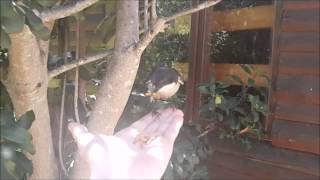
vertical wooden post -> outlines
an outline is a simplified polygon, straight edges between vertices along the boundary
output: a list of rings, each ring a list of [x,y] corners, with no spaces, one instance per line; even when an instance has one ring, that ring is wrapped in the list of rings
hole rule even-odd
[[[199,111],[201,104],[200,100],[201,96],[197,88],[199,83],[207,81],[210,68],[209,40],[210,40],[210,22],[211,9],[205,9],[199,12],[192,15],[191,32],[191,62],[189,62],[189,69],[187,89],[187,101],[185,109],[185,120],[189,123],[200,118],[200,114]],[[200,1],[194,1],[194,4],[198,4]]]

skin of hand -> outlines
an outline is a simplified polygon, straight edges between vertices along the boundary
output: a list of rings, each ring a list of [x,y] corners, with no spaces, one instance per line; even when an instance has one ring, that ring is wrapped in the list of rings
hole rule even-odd
[[[85,126],[77,123],[70,123],[68,127],[78,146],[79,153],[82,158],[86,160],[90,168],[90,175],[91,179],[160,179],[162,176],[167,166],[172,154],[174,142],[183,124],[183,114],[181,110],[169,108],[168,109],[160,110],[158,115],[155,116],[150,113],[126,128],[120,131],[113,136],[108,136],[101,134],[93,134],[89,132]],[[142,145],[134,142],[135,138],[140,134],[158,135],[150,143]]]

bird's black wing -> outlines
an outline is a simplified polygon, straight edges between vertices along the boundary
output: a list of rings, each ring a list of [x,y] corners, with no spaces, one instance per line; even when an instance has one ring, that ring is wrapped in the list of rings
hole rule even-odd
[[[168,84],[175,82],[177,83],[179,79],[180,74],[174,69],[172,68],[159,67],[161,68],[158,68],[150,75],[149,80],[153,85],[155,89],[153,90],[155,91],[159,90],[162,87]]]

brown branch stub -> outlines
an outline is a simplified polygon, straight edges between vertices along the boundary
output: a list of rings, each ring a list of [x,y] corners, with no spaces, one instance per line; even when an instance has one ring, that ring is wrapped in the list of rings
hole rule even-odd
[[[70,16],[71,15],[81,11],[86,8],[98,2],[98,0],[81,0],[74,3],[67,5],[63,6],[59,6],[48,10],[42,11],[40,14],[41,19],[46,22],[59,19]]]
[[[66,64],[57,68],[53,70],[49,71],[48,75],[49,79],[59,75],[65,72],[75,68],[78,66],[84,65],[101,59],[112,55],[113,53],[113,49],[109,50],[107,50],[88,57],[81,58],[72,63]]]
[[[152,29],[147,33],[145,34],[139,42],[136,47],[137,51],[139,54],[143,52],[144,50],[158,33],[162,31],[166,28],[168,27],[167,22],[171,21],[179,17],[191,14],[210,7],[215,5],[222,1],[223,0],[214,0],[212,1],[207,1],[200,4],[194,7],[187,10],[182,11],[167,17],[159,18],[157,19],[150,29]]]

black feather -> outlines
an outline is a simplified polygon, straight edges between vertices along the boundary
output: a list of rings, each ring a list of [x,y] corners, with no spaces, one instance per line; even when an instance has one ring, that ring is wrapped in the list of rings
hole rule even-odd
[[[159,67],[152,72],[148,80],[148,84],[149,82],[153,87],[152,91],[154,92],[158,91],[161,87],[163,87],[168,84],[170,84],[174,82],[178,82],[180,76],[179,72],[172,68],[163,67]]]

